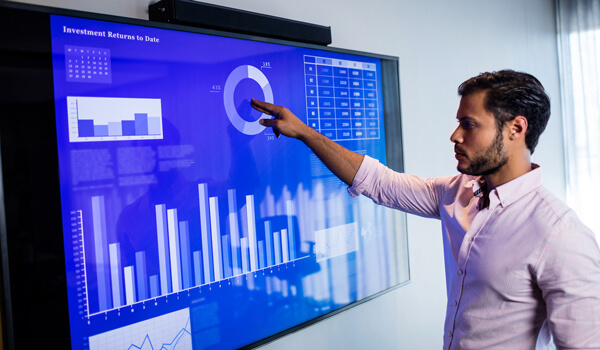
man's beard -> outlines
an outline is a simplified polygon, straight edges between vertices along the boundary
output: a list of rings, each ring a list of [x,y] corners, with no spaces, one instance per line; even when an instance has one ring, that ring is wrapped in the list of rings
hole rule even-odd
[[[458,171],[467,175],[482,176],[493,174],[508,162],[508,156],[503,146],[503,138],[502,131],[499,129],[492,144],[486,149],[484,153],[470,160],[470,165],[464,169],[457,167]]]

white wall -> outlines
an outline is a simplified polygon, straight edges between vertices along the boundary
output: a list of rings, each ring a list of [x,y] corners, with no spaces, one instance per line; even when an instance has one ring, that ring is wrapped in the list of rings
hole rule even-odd
[[[483,71],[509,68],[530,72],[540,79],[550,94],[553,105],[553,116],[533,159],[544,167],[544,183],[561,198],[565,198],[565,187],[555,19],[553,0],[511,0],[497,1],[463,0],[456,1],[438,0],[419,1],[407,0],[313,0],[293,1],[271,0],[204,0],[208,2],[332,27],[333,46],[397,56],[400,60],[402,114],[406,172],[428,177],[455,173],[455,162],[449,136],[456,125],[455,114],[458,102],[456,88],[464,80]],[[263,348],[270,349],[435,349],[441,348],[446,296],[443,265],[442,241],[439,222],[410,217],[408,223],[412,283],[383,296],[269,344]],[[146,19],[148,0],[26,0],[32,3]]]

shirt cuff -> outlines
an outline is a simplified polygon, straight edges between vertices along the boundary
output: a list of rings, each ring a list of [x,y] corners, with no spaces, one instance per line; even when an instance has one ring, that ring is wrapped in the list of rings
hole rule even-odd
[[[356,197],[362,194],[367,188],[370,182],[369,180],[373,177],[376,172],[377,166],[380,162],[378,160],[365,155],[361,164],[352,182],[352,186],[348,187],[348,192],[352,197]]]

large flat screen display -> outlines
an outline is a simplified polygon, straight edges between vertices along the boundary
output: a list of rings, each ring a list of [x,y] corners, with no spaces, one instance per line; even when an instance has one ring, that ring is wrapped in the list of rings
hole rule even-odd
[[[55,119],[59,185],[64,273],[69,325],[65,325],[72,349],[232,349],[256,345],[409,281],[405,218],[362,198],[350,198],[345,187],[302,142],[276,135],[258,123],[259,118],[271,118],[250,108],[251,97],[288,107],[310,126],[349,149],[386,162],[386,134],[384,90],[385,66],[390,57],[311,46],[202,33],[196,30],[132,21],[50,13],[48,24],[54,114],[45,117]]]

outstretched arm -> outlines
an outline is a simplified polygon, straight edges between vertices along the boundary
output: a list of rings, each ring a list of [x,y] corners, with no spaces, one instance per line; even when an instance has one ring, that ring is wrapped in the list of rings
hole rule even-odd
[[[289,137],[295,138],[304,142],[331,171],[346,184],[350,186],[363,160],[363,156],[347,149],[318,132],[304,123],[291,112],[287,108],[252,99],[251,103],[252,107],[261,112],[274,117],[273,119],[261,119],[260,122],[263,126],[272,127],[276,135],[282,134]]]

